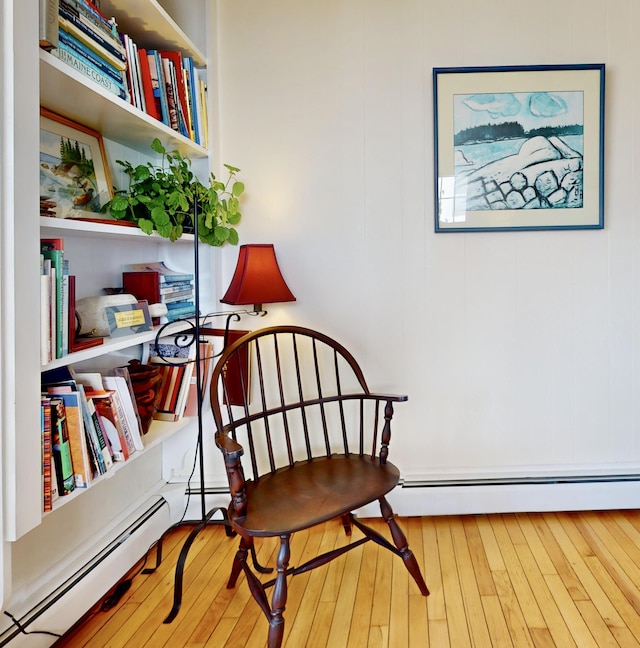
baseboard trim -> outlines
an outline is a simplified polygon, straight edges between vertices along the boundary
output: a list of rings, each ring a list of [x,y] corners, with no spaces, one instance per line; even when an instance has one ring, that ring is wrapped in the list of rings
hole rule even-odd
[[[389,494],[389,500],[397,514],[404,516],[479,514],[498,513],[630,509],[640,507],[640,476],[608,477],[537,478],[532,480],[490,480],[435,484],[431,483],[404,483]],[[368,507],[359,514],[379,515],[375,507]]]
[[[21,610],[12,610],[10,603],[7,610],[15,621],[0,634],[0,647],[13,646],[40,648],[52,645],[57,639],[56,635],[62,635],[94,604],[107,593],[121,575],[126,573],[170,524],[169,509],[165,500],[159,497],[142,511],[109,543],[78,568],[71,576],[46,595],[35,602],[26,602],[20,606]],[[7,616],[2,624],[5,628],[11,617]]]

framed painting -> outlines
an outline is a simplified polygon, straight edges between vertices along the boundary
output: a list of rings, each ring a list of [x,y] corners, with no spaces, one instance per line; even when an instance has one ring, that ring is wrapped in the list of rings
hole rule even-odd
[[[435,191],[435,232],[578,229],[602,229],[604,225],[604,205],[603,170],[605,64],[505,67],[433,68]]]
[[[98,132],[41,107],[40,114],[40,216],[67,218],[96,217],[105,203],[112,198],[113,192],[102,137]]]

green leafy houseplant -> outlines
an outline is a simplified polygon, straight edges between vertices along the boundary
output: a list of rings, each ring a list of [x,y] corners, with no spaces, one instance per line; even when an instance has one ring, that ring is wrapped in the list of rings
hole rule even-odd
[[[150,147],[163,157],[159,167],[151,163],[134,166],[128,161],[116,160],[129,178],[129,189],[116,191],[114,197],[102,208],[103,212],[109,211],[115,219],[135,222],[143,232],[150,234],[155,230],[159,235],[175,242],[186,231],[194,231],[193,219],[197,202],[198,234],[201,241],[216,247],[227,243],[238,244],[238,234],[235,227],[240,221],[239,200],[244,191],[244,184],[235,178],[239,168],[224,164],[229,174],[226,182],[219,181],[211,173],[206,186],[191,172],[191,161],[177,151],[167,151],[156,137]]]

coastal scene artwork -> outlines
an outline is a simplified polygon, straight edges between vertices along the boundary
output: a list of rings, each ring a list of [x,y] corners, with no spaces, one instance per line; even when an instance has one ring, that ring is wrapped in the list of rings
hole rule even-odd
[[[467,72],[457,70],[456,81],[435,86],[441,79],[434,76],[436,109],[437,210],[436,229],[542,229],[602,226],[602,85],[596,77],[583,84],[579,75],[564,76],[555,67],[552,72],[542,68],[519,70],[504,68],[473,73],[474,67]]]
[[[99,133],[44,110],[41,113],[40,136],[40,215],[61,218],[99,216],[102,205],[111,198],[110,182],[106,168],[103,145]]]

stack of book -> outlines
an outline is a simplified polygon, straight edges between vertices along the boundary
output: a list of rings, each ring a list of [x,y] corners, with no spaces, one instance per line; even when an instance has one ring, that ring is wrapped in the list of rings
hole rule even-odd
[[[137,264],[129,265],[123,273],[123,287],[125,293],[134,295],[138,300],[147,300],[149,304],[164,303],[168,311],[165,321],[170,322],[195,316],[194,285],[194,275],[190,273],[184,273],[173,271],[161,262],[153,262],[148,264]]]
[[[134,402],[130,380],[126,369],[115,369],[114,375],[104,376],[98,373],[69,373],[59,380],[47,373],[43,377],[41,404],[41,423],[43,511],[50,511],[57,497],[68,495],[78,488],[87,488],[92,481],[106,473],[119,461],[125,461],[135,452],[143,449],[140,420]]]
[[[110,92],[127,101],[130,99],[126,80],[127,60],[125,50],[116,27],[115,20],[107,18],[91,0],[59,0],[59,25],[57,49],[50,50],[57,57]]]
[[[117,28],[117,17],[108,18],[92,0],[40,0],[40,46],[48,50],[55,56],[107,90],[200,145],[207,147],[207,89],[204,71],[195,67],[193,58],[178,51],[141,48],[128,34],[119,32]],[[52,17],[58,14],[58,31],[53,34]]]
[[[183,416],[196,416],[198,412],[197,375],[195,364],[196,349],[195,344],[184,346],[176,344],[172,338],[166,338],[150,345],[147,351],[149,362],[159,367],[162,371],[163,379],[158,407],[154,416],[155,420],[172,421],[180,420]],[[206,340],[201,340],[199,350],[202,385],[206,386],[213,356],[213,344]]]
[[[42,365],[46,365],[53,360],[82,349],[103,344],[103,337],[88,336],[80,337],[76,335],[75,286],[75,276],[69,274],[69,263],[65,256],[63,238],[43,238],[40,242],[41,247],[40,260],[40,297],[41,335],[40,344]]]
[[[139,48],[126,33],[123,37],[128,64],[127,79],[132,104],[169,127],[201,145],[206,146],[206,86],[202,71],[195,67],[192,58],[177,51]]]

